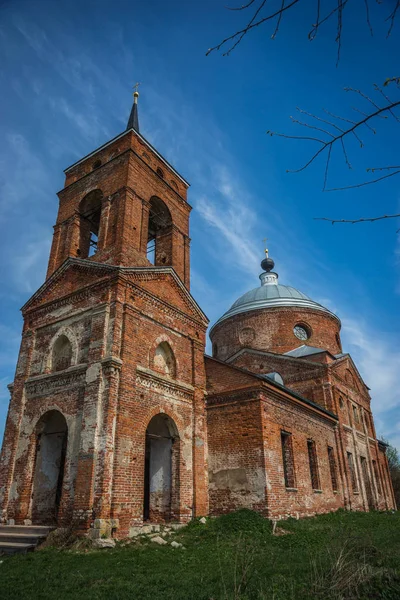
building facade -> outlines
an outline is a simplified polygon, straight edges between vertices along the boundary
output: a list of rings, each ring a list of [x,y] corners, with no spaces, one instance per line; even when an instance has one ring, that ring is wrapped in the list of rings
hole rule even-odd
[[[340,319],[296,290],[279,284],[270,258],[263,259],[262,285],[241,297],[212,328],[213,357],[204,356],[208,320],[190,293],[190,256],[188,183],[139,132],[136,91],[127,130],[65,170],[65,186],[59,193],[59,207],[45,282],[22,308],[24,325],[0,460],[0,522],[28,524],[76,523],[76,529],[124,537],[143,522],[176,521],[248,507],[271,517],[314,514],[343,507],[362,510],[395,508],[384,445],[376,439],[368,391],[349,355],[341,352]]]

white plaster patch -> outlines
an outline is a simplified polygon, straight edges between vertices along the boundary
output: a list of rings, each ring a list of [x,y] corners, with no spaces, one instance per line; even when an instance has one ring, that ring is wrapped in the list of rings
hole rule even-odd
[[[99,363],[95,363],[88,367],[88,368],[86,372],[86,384],[89,384],[95,382],[98,378],[100,374],[101,370],[101,364]]]

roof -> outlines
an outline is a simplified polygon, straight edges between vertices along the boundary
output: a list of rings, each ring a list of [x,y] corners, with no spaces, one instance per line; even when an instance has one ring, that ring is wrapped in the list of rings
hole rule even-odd
[[[321,348],[314,347],[312,346],[302,345],[292,350],[285,353],[283,353],[287,356],[298,358],[315,354],[326,352],[328,352],[328,351]]]
[[[134,96],[134,100],[129,118],[127,125],[127,130],[134,129],[139,133],[138,107],[137,100],[138,96],[138,92],[135,92]]]
[[[205,359],[217,363],[226,368],[235,370],[235,371],[243,373],[265,384],[269,384],[277,389],[282,391],[312,408],[338,421],[338,416],[334,413],[318,404],[308,399],[301,395],[296,391],[281,384],[275,379],[273,379],[265,375],[260,375],[238,366],[226,363],[226,362],[211,356],[205,354]],[[209,396],[217,396],[224,393],[220,391],[218,392],[213,392],[209,393]],[[236,391],[234,390],[229,390],[229,392]]]
[[[340,322],[339,318],[327,308],[316,302],[294,287],[278,284],[278,277],[277,273],[262,273],[260,276],[261,282],[261,286],[248,291],[237,299],[230,308],[215,324],[211,330],[224,320],[239,314],[256,310],[280,307],[296,307],[316,310],[326,313]]]

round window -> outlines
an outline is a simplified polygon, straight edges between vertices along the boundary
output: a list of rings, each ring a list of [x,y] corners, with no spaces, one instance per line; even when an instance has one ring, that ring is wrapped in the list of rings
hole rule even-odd
[[[310,337],[310,333],[308,329],[303,325],[298,324],[294,327],[293,331],[296,337],[301,340],[306,340]]]

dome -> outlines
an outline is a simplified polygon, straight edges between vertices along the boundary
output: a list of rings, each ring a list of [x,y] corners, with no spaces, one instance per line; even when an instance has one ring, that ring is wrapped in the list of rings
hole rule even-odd
[[[212,329],[224,320],[238,314],[256,310],[280,307],[294,307],[306,309],[311,309],[326,313],[333,317],[339,321],[338,317],[327,308],[316,302],[300,291],[295,288],[289,286],[278,284],[278,277],[277,273],[267,272],[260,274],[261,286],[248,291],[237,299],[230,308],[215,324]]]

